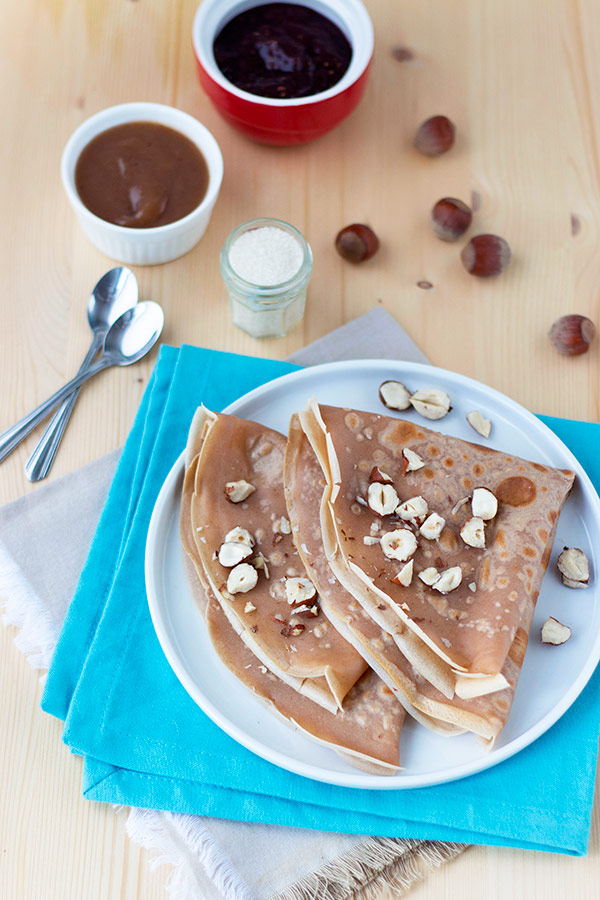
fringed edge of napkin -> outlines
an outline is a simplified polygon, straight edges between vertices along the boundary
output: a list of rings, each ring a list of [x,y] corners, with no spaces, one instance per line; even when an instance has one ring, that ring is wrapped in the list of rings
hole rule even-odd
[[[24,574],[2,542],[0,542],[0,605],[4,624],[14,626],[20,630],[13,640],[20,652],[24,654],[29,664],[35,669],[48,669],[54,648],[57,640],[59,627]]]
[[[131,840],[148,850],[156,850],[159,855],[152,859],[150,865],[153,870],[162,865],[170,865],[172,869],[167,878],[166,887],[171,900],[188,900],[192,897],[214,896],[215,887],[227,900],[253,900],[246,884],[241,880],[232,863],[207,829],[203,826],[199,817],[191,815],[170,813],[137,808],[131,808],[126,825],[126,831]]]
[[[368,838],[358,846],[335,858],[300,881],[280,892],[273,900],[313,900],[317,897],[321,900],[377,900],[383,888],[393,889],[395,898],[403,897],[414,884],[425,879],[429,872],[462,853],[469,845],[458,843],[389,838]]]

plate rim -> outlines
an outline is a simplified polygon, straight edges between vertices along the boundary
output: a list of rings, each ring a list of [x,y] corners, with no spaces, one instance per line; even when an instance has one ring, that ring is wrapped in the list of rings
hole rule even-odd
[[[536,723],[512,741],[477,758],[455,765],[450,770],[426,774],[403,774],[403,769],[393,776],[373,775],[358,770],[347,773],[324,770],[315,765],[296,761],[252,737],[227,718],[205,695],[183,665],[162,618],[160,601],[154,574],[156,554],[153,550],[165,511],[172,499],[173,491],[184,470],[185,453],[184,449],[164,480],[152,511],[145,548],[145,576],[147,600],[154,629],[169,664],[181,684],[197,705],[232,739],[260,757],[294,774],[337,786],[374,790],[403,790],[449,783],[491,768],[515,755],[539,738],[567,712],[588,683],[600,660],[600,630],[591,646],[584,662],[571,686],[554,706]],[[507,395],[469,376],[428,364],[399,360],[370,358],[366,359],[336,361],[303,367],[273,379],[245,393],[222,410],[223,414],[235,414],[239,408],[253,402],[265,393],[283,388],[290,381],[296,381],[326,372],[352,368],[388,367],[418,374],[446,376],[470,387],[474,386],[526,418],[564,456],[582,484],[582,488],[594,507],[600,526],[600,498],[584,468],[564,442],[539,418]]]

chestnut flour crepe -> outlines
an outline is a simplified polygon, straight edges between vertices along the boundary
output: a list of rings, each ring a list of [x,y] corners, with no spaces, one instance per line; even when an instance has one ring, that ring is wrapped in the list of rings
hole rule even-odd
[[[414,668],[444,693],[468,698],[508,687],[502,669],[520,626],[530,627],[527,618],[536,600],[551,550],[558,517],[575,478],[572,472],[558,470],[436,432],[412,422],[365,412],[322,406],[312,401],[300,416],[302,426],[313,447],[326,480],[321,506],[321,528],[326,555],[333,573],[379,625],[395,637],[407,628],[421,640],[410,644]],[[426,540],[419,533],[419,523],[404,523],[395,515],[380,517],[365,505],[370,474],[376,465],[391,478],[401,503],[413,497],[424,497],[429,510],[443,517],[446,525],[437,540]],[[408,588],[391,582],[402,565],[385,557],[378,539],[388,532],[409,525],[418,536],[418,546],[414,556],[414,576]],[[471,513],[470,500],[474,487],[488,488],[500,503],[496,517],[486,524],[486,547],[480,550],[466,545],[458,534]],[[431,566],[441,571],[459,565],[463,582],[445,595],[424,584],[417,574]],[[404,447],[416,453],[426,465],[414,471],[407,471],[403,454]]]
[[[352,688],[344,700],[343,709],[334,714],[301,695],[266,669],[237,635],[205,583],[191,523],[191,508],[198,458],[194,453],[197,448],[193,439],[188,443],[187,465],[181,503],[180,530],[184,551],[184,568],[189,587],[204,616],[213,646],[224,664],[274,713],[308,737],[333,749],[353,766],[373,774],[390,775],[397,771],[399,764],[399,738],[405,714],[392,693],[371,670],[367,671]]]
[[[310,578],[318,589],[322,609],[340,633],[350,641],[382,679],[396,694],[410,714],[429,729],[447,736],[459,733],[466,729],[486,739],[490,748],[504,725],[509,713],[526,648],[529,625],[534,605],[530,602],[501,671],[508,683],[507,687],[484,696],[466,700],[456,697],[450,700],[428,682],[408,660],[400,648],[411,653],[411,645],[419,644],[420,638],[407,628],[395,633],[395,639],[378,625],[363,608],[342,586],[332,574],[324,551],[320,526],[320,508],[323,491],[326,483],[315,453],[301,428],[298,416],[292,416],[285,461],[285,481],[286,499],[295,542]]]
[[[355,649],[340,636],[319,613],[318,604],[289,604],[287,593],[288,581],[306,576],[291,536],[283,489],[283,467],[286,438],[257,423],[210,412],[202,408],[196,414],[190,434],[190,446],[198,449],[194,488],[190,503],[192,532],[205,585],[221,606],[231,626],[264,666],[292,687],[333,712],[341,707],[344,697],[368,666]],[[231,593],[226,586],[231,569],[221,565],[217,555],[229,532],[237,528],[247,529],[254,541],[253,553],[258,579],[256,586],[247,592]],[[242,502],[231,502],[225,490],[227,483],[248,482],[255,490]]]

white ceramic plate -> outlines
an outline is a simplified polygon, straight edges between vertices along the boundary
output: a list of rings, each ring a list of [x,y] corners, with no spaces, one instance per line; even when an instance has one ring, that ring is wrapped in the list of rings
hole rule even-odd
[[[560,518],[551,561],[544,580],[532,626],[530,642],[509,720],[491,752],[484,752],[472,734],[442,739],[408,718],[401,736],[401,772],[391,778],[366,774],[351,768],[333,752],[308,740],[274,718],[224,666],[213,651],[200,614],[186,587],[178,532],[179,498],[183,474],[183,455],[174,466],[159,495],[149,529],[146,556],[146,581],[150,610],[158,638],[177,677],[205,713],[238,742],[270,762],[301,775],[329,783],[359,788],[400,789],[446,782],[488,768],[518,752],[542,734],[569,708],[589,679],[600,657],[600,609],[595,548],[600,548],[600,501],[586,473],[563,443],[533,415],[502,394],[461,375],[428,366],[398,361],[368,360],[326,364],[294,372],[254,390],[224,410],[286,432],[290,414],[302,408],[312,394],[322,403],[385,413],[377,395],[380,382],[398,378],[411,389],[434,387],[446,389],[454,407],[446,417],[432,425],[440,431],[468,440],[479,440],[464,416],[475,408],[494,421],[489,446],[539,462],[576,471],[576,484]],[[562,586],[556,572],[556,557],[564,545],[581,547],[588,556],[592,568],[591,587],[576,592]],[[558,647],[541,644],[540,627],[549,614],[571,626],[573,635],[569,642]],[[423,422],[415,411],[399,414]]]

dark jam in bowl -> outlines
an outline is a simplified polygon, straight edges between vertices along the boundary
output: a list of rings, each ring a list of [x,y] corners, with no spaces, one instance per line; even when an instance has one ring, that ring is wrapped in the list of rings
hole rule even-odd
[[[98,217],[117,225],[136,228],[154,228],[177,221],[192,212],[202,201],[207,191],[209,178],[207,163],[196,145],[184,135],[169,127],[152,122],[139,121],[122,124],[101,132],[86,145],[78,158],[75,170],[75,187],[83,204]]]
[[[215,38],[213,48],[216,64],[225,77],[238,88],[256,95],[278,99],[288,99],[310,96],[327,90],[336,84],[348,69],[352,54],[351,45],[339,27],[329,19],[309,7],[288,3],[268,3],[244,11],[227,23]]]

